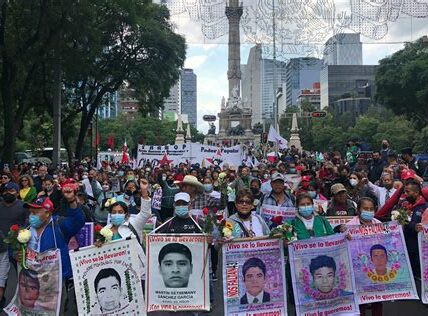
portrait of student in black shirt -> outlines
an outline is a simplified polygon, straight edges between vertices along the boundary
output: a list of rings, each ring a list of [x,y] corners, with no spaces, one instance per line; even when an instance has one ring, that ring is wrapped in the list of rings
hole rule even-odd
[[[167,221],[161,226],[159,228],[155,233],[164,233],[168,234],[171,233],[178,234],[199,233],[203,233],[200,227],[190,215],[189,208],[190,201],[190,197],[188,193],[181,192],[174,195],[174,217]]]

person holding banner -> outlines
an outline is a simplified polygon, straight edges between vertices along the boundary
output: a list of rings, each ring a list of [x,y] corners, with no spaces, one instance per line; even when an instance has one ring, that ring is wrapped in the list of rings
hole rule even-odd
[[[61,219],[53,215],[54,206],[50,199],[45,197],[40,197],[30,204],[25,204],[24,208],[28,208],[30,213],[29,220],[31,234],[31,238],[28,244],[28,248],[39,253],[52,249],[59,249],[61,255],[62,275],[63,287],[61,303],[61,310],[67,309],[65,305],[66,301],[72,304],[75,302],[68,297],[74,295],[74,291],[70,293],[68,292],[71,288],[72,280],[72,271],[68,248],[68,244],[71,238],[77,234],[85,224],[84,215],[80,206],[78,203],[76,194],[77,186],[68,185],[63,187],[63,196],[68,205],[66,212],[66,217]]]
[[[346,223],[346,226],[363,225],[371,225],[381,223],[380,221],[374,218],[375,210],[375,203],[371,198],[367,197],[363,197],[358,201],[357,206],[357,216],[356,216]],[[371,316],[382,316],[383,311],[383,307],[382,302],[376,302],[369,304],[363,304],[359,305],[360,309],[361,316],[365,316],[367,311],[367,310],[371,310]],[[380,252],[382,254],[384,248],[385,250],[385,257],[387,257],[386,249],[383,246],[377,246],[377,251],[375,246],[373,246],[370,251],[370,256],[373,263],[373,248],[376,253]],[[386,259],[384,265],[382,261],[380,263],[381,267],[383,264],[386,270]],[[374,261],[378,262],[380,260],[376,259]]]
[[[263,218],[257,214],[252,213],[254,198],[252,193],[249,189],[245,189],[238,192],[236,196],[236,200],[235,205],[238,212],[229,217],[230,222],[232,222],[234,227],[233,231],[234,233],[233,238],[243,238],[254,237],[267,236],[270,234],[270,230]]]
[[[271,193],[266,196],[262,204],[269,205],[273,205],[283,207],[294,207],[295,203],[294,196],[290,194],[286,191],[285,180],[284,176],[278,172],[274,172],[271,177],[271,187],[272,189]]]
[[[297,204],[296,202],[298,208],[296,216],[291,222],[291,225],[294,227],[298,240],[324,236],[333,235],[335,232],[326,218],[322,216],[317,215],[315,211],[314,203],[312,197],[305,193],[301,193],[297,198]],[[340,227],[341,231],[346,227]]]

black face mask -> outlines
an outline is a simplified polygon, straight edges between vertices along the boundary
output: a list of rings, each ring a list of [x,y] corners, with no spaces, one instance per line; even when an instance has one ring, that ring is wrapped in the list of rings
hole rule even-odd
[[[3,200],[7,203],[12,203],[16,200],[16,196],[10,193],[4,193],[3,196]]]
[[[247,213],[248,214],[245,214],[238,212],[239,217],[242,219],[247,219],[251,216],[251,212]]]
[[[259,193],[259,189],[257,188],[252,188],[250,189],[253,195],[257,195]]]
[[[170,185],[174,184],[174,180],[172,179],[168,179],[167,181],[168,185]]]
[[[386,144],[382,144],[382,148],[385,149],[389,148],[388,147],[388,145]]]
[[[134,193],[130,190],[126,190],[125,194],[128,196],[132,196],[133,194]]]
[[[415,203],[417,198],[416,198],[412,196],[407,196],[406,199],[409,203],[414,204]]]

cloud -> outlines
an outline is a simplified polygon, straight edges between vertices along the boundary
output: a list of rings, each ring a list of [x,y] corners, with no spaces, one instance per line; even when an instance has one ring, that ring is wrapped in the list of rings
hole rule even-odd
[[[190,68],[195,70],[196,69],[203,65],[206,60],[207,60],[208,56],[206,55],[198,55],[194,56],[191,56],[185,59],[185,68]]]

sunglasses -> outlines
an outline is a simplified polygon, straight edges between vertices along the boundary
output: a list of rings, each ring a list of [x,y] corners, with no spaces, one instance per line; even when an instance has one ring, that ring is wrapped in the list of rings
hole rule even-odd
[[[239,200],[238,199],[237,204],[246,205],[244,204],[248,205],[252,205],[253,202],[250,200]]]
[[[9,177],[7,176],[2,176],[2,179],[9,179]]]

